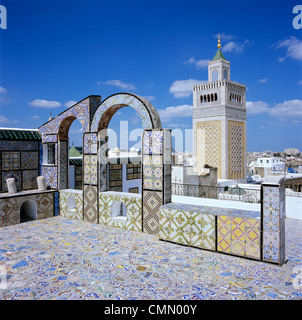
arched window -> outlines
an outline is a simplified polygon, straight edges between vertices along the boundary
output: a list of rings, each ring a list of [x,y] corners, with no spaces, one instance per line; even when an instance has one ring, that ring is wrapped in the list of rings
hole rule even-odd
[[[211,102],[215,101],[214,100],[214,96],[212,92],[211,97]]]
[[[200,102],[203,103],[203,96],[201,94],[200,98]]]
[[[218,72],[216,69],[212,71],[212,82],[218,81]]]
[[[226,70],[224,70],[223,75],[223,80],[228,80],[228,71]]]
[[[210,94],[208,94],[207,97],[207,101],[210,102]]]
[[[218,100],[218,96],[216,92],[214,95],[214,100],[217,101]]]
[[[207,101],[207,97],[208,96],[204,95],[204,100],[205,104]]]

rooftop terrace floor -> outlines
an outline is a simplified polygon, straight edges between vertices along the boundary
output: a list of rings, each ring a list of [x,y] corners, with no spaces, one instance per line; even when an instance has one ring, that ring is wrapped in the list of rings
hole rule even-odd
[[[302,290],[295,267],[302,268],[302,221],[286,218],[286,256],[289,261],[281,267],[274,265],[192,248],[160,241],[155,236],[64,218],[59,216],[42,220],[29,222],[0,229],[0,264],[2,273],[6,271],[7,278],[4,289],[0,290],[0,299],[170,299],[298,299],[302,300]]]

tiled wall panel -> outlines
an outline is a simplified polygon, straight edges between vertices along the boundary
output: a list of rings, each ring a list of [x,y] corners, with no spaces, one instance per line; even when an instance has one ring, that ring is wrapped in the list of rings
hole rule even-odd
[[[60,196],[60,215],[70,218],[78,220],[83,220],[83,207],[82,192],[83,191],[67,189],[69,190],[63,190],[59,192]]]
[[[142,232],[142,220],[141,199],[140,195],[131,194],[116,192],[104,192],[99,194],[99,223],[106,225],[117,227],[127,230],[137,231]],[[112,206],[114,202],[119,202],[124,203],[127,211],[127,217],[112,217]]]

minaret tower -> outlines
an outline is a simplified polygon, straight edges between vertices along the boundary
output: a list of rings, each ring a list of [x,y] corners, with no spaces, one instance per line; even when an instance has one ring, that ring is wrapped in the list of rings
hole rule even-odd
[[[218,50],[213,59],[208,64],[208,82],[195,85],[193,89],[193,145],[194,167],[195,171],[203,174],[205,165],[213,166],[218,168],[218,179],[233,179],[243,181],[246,179],[246,86],[232,81],[230,81],[230,62],[226,60],[221,50],[220,36],[218,39]]]

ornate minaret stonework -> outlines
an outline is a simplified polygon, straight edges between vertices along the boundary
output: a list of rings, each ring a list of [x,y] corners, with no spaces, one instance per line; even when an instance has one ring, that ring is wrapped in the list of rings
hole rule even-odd
[[[218,50],[213,59],[208,64],[208,82],[195,85],[193,89],[193,155],[195,160],[194,167],[197,172],[203,173],[205,165],[213,166],[218,168],[218,179],[227,179],[246,180],[246,86],[232,81],[230,81],[230,62],[226,60],[221,50],[220,37],[218,39]]]

